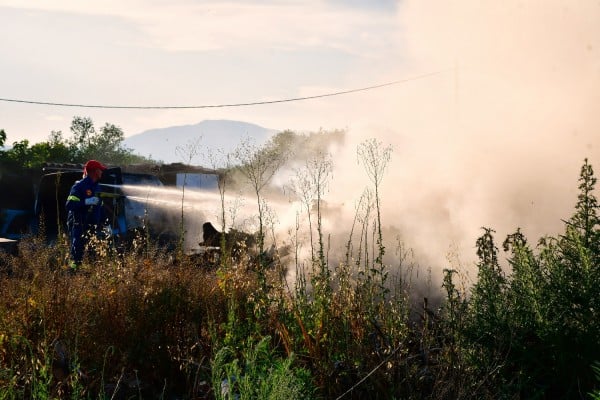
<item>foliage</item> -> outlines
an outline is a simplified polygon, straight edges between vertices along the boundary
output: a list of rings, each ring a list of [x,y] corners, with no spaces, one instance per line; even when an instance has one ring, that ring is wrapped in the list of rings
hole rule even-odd
[[[594,372],[596,376],[597,382],[600,383],[600,362],[596,362],[592,367]],[[594,400],[600,400],[600,389],[597,389],[590,393],[590,397]]]
[[[331,148],[343,144],[345,139],[345,131],[339,130],[326,131],[322,129],[316,132],[300,133],[289,130],[282,131],[273,136],[267,145],[274,153],[287,154],[287,162],[292,168],[304,165],[308,161],[317,158],[321,154],[331,151]]]
[[[88,117],[82,117],[76,116],[73,119],[70,129],[72,137],[66,141],[71,151],[72,162],[84,162],[89,159],[101,158],[105,163],[120,164],[124,164],[146,160],[143,157],[134,155],[131,149],[123,148],[124,134],[121,128],[113,124],[107,123],[97,131],[92,120]]]
[[[574,215],[565,224],[565,233],[556,238],[546,237],[540,240],[537,251],[532,250],[520,230],[508,236],[503,247],[509,254],[510,275],[505,276],[498,264],[497,251],[490,229],[486,229],[483,236],[478,240],[479,274],[469,302],[468,317],[469,321],[464,330],[465,346],[470,350],[472,363],[479,373],[495,385],[503,396],[530,398],[575,398],[593,388],[594,380],[591,366],[600,356],[600,254],[598,242],[600,227],[597,215],[598,203],[593,193],[596,180],[586,159],[580,174],[579,196]]]
[[[201,399],[259,398],[388,399],[431,399],[598,398],[600,347],[600,228],[593,170],[586,160],[580,172],[578,200],[561,236],[542,238],[532,247],[519,228],[501,243],[508,260],[502,260],[493,229],[485,228],[476,243],[478,276],[469,288],[458,269],[445,269],[442,290],[445,299],[433,310],[428,298],[416,298],[411,276],[401,276],[403,257],[393,267],[384,261],[384,242],[378,194],[390,152],[378,142],[366,142],[360,153],[373,186],[362,193],[348,240],[346,257],[336,266],[328,259],[327,234],[320,223],[332,169],[329,155],[305,160],[297,170],[296,194],[301,198],[313,241],[307,261],[299,257],[301,217],[291,234],[296,245],[293,272],[276,256],[271,265],[257,264],[252,257],[213,260],[181,253],[176,257],[144,236],[135,236],[124,251],[108,238],[92,241],[92,254],[79,273],[70,276],[63,268],[69,250],[64,237],[50,245],[41,237],[21,241],[18,255],[0,254],[0,398],[178,398]],[[260,218],[267,218],[263,192],[280,164],[268,164],[291,134],[285,134],[262,150],[248,146],[239,156],[258,201]],[[75,125],[78,144],[95,143],[93,125],[82,119]],[[54,143],[64,142],[57,133]]]
[[[75,116],[72,121],[70,129],[72,137],[64,138],[62,131],[51,131],[48,140],[30,145],[28,138],[13,143],[11,148],[0,152],[0,161],[17,167],[28,168],[38,168],[47,162],[60,162],[83,163],[90,159],[100,158],[103,162],[113,164],[124,164],[145,161],[144,157],[135,155],[132,150],[123,148],[124,134],[121,128],[113,124],[107,123],[97,131],[92,120],[88,117]],[[0,139],[2,146],[6,139],[6,134],[3,129]]]
[[[63,143],[56,140],[58,134],[54,132],[49,141],[37,143],[30,146],[29,140],[25,139],[19,142],[14,142],[11,149],[0,154],[0,160],[7,164],[27,168],[35,168],[40,166],[46,162],[61,162],[68,161],[70,157],[70,149]]]
[[[229,347],[223,347],[216,352],[212,367],[212,381],[215,398],[219,400],[240,399],[269,399],[273,400],[306,399],[311,399],[313,395],[311,388],[310,372],[302,367],[293,367],[293,355],[283,358],[277,355],[270,347],[271,337],[265,336],[256,344],[247,343],[241,351],[241,357],[236,357],[236,351]]]
[[[22,243],[19,257],[4,258],[2,265],[10,266],[10,271],[4,270],[1,279],[3,294],[0,299],[0,393],[12,393],[19,398],[95,398],[99,395],[120,392],[119,396],[132,395],[149,398],[163,390],[190,396],[207,389],[201,385],[208,347],[210,324],[223,319],[221,312],[225,300],[219,291],[210,290],[216,286],[215,277],[189,260],[174,266],[161,248],[157,248],[144,254],[138,247],[122,257],[116,257],[109,242],[96,243],[96,257],[83,265],[82,271],[75,276],[69,275],[60,260],[66,260],[66,243],[50,248],[37,240]]]

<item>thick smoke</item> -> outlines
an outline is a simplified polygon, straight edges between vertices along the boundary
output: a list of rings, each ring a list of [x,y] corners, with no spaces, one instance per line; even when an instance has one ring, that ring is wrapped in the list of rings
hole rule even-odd
[[[473,271],[476,238],[482,233],[481,227],[494,228],[499,245],[505,236],[520,227],[532,244],[543,235],[555,235],[564,228],[562,220],[570,217],[576,202],[579,171],[585,157],[600,172],[599,121],[597,112],[600,107],[600,9],[600,3],[586,0],[575,2],[552,0],[526,2],[511,0],[501,2],[409,0],[399,3],[397,14],[399,30],[396,40],[403,53],[397,70],[389,72],[387,82],[439,70],[438,74],[355,96],[336,98],[335,104],[347,105],[348,127],[343,144],[330,149],[333,157],[332,178],[325,197],[332,215],[323,221],[323,230],[332,240],[332,255],[337,249],[342,255],[361,194],[370,183],[355,150],[365,139],[376,138],[384,145],[393,145],[393,153],[381,185],[382,217],[387,250],[392,264],[396,264],[394,251],[398,241],[414,251],[414,258],[423,271],[432,270],[434,284],[438,284],[443,268],[457,267]],[[279,219],[279,229],[283,236],[293,230],[298,205],[279,200],[274,206]],[[276,176],[274,183],[283,188],[290,174]],[[251,197],[246,205],[252,213],[254,201]],[[328,111],[328,103],[323,98],[323,110]]]
[[[329,197],[346,205],[348,217],[367,180],[362,167],[357,164],[356,146],[366,138],[375,137],[395,149],[382,185],[383,225],[398,228],[404,242],[413,249],[420,265],[430,269],[438,278],[443,268],[451,266],[448,256],[461,259],[462,268],[471,269],[475,260],[475,242],[483,226],[494,228],[499,243],[519,226],[533,244],[543,235],[555,235],[563,229],[563,221],[571,215],[576,201],[579,170],[585,157],[600,172],[599,121],[600,90],[600,3],[593,1],[569,2],[556,0],[527,2],[516,1],[494,2],[469,1],[441,2],[419,0],[402,2],[398,11],[398,23],[403,27],[398,42],[407,50],[402,71],[395,71],[390,80],[434,70],[445,71],[432,77],[411,81],[378,94],[366,94],[359,107],[371,116],[360,126],[354,126],[349,130],[345,149],[335,155],[336,167]]]

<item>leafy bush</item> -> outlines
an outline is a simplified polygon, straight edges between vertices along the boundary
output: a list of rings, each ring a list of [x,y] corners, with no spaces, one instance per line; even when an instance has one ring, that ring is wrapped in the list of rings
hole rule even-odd
[[[241,352],[241,356],[237,358],[235,350],[229,347],[223,347],[216,352],[212,367],[212,381],[215,398],[219,400],[243,399],[269,399],[273,400],[306,399],[313,398],[311,377],[309,371],[300,367],[292,367],[293,356],[283,358],[276,355],[270,347],[271,338],[267,335],[254,345],[248,342]]]
[[[484,234],[478,241],[478,252],[480,259],[478,280],[473,287],[468,309],[468,323],[464,330],[465,344],[471,353],[471,361],[481,376],[501,390],[501,395],[528,398],[576,398],[593,388],[594,379],[590,366],[600,358],[600,226],[597,213],[598,203],[593,193],[596,180],[587,159],[581,169],[578,201],[573,216],[565,223],[565,233],[556,238],[546,237],[540,240],[536,251],[532,250],[520,231],[508,236],[504,243],[504,249],[509,252],[510,275],[505,277],[498,264],[496,248],[490,230],[486,229]]]

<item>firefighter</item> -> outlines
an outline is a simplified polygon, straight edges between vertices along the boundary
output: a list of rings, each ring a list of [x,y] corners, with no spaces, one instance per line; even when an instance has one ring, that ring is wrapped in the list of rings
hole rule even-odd
[[[66,204],[67,216],[67,226],[70,238],[70,254],[71,258],[69,266],[71,272],[76,272],[80,266],[83,259],[85,246],[91,234],[100,229],[102,220],[102,207],[101,200],[96,194],[100,178],[101,179],[103,171],[107,169],[101,162],[94,160],[89,160],[84,166],[82,179],[74,183],[67,198]]]

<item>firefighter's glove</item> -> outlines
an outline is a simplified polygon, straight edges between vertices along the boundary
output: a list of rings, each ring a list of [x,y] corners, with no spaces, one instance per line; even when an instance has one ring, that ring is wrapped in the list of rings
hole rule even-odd
[[[100,201],[99,197],[91,197],[85,199],[85,205],[88,206],[93,206],[98,205]]]

